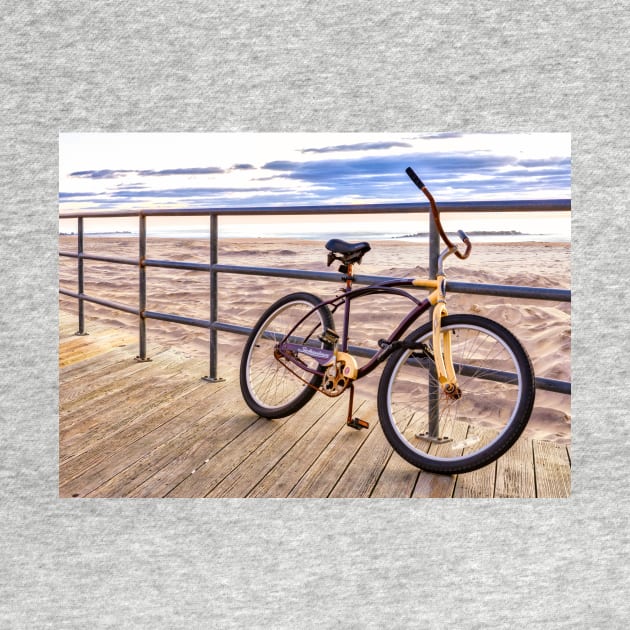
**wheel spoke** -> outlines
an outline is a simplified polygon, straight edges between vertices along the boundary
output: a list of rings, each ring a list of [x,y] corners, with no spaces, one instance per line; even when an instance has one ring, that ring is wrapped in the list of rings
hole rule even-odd
[[[319,299],[309,294],[294,294],[279,301],[263,315],[251,334],[244,351],[241,369],[241,387],[245,400],[254,411],[266,417],[279,417],[292,413],[308,401],[315,391],[306,384],[311,383],[316,389],[322,378],[308,370],[317,370],[318,365],[316,360],[305,355],[298,356],[302,366],[292,363],[285,367],[274,355],[275,347],[289,335],[291,343],[315,346],[321,348],[326,347],[324,343],[317,341],[318,337],[334,325],[330,313],[326,307],[314,308],[320,304]]]
[[[522,431],[529,417],[533,400],[533,375],[528,357],[516,339],[500,325],[474,315],[446,316],[442,329],[451,333],[451,351],[461,395],[458,399],[448,396],[437,381],[433,361],[418,359],[413,350],[402,350],[391,357],[383,373],[379,390],[379,414],[386,436],[401,455],[416,465],[437,472],[463,472],[484,465],[508,449]],[[409,336],[412,344],[424,343],[432,350],[432,332],[429,324]],[[431,436],[437,440],[427,451],[425,436]],[[431,417],[438,418],[438,429],[429,430]],[[448,445],[444,443],[446,437],[452,440]]]

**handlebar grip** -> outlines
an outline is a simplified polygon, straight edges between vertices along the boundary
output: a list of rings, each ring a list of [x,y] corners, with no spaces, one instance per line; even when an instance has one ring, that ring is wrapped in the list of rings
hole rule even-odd
[[[411,167],[407,167],[406,171],[405,171],[408,176],[416,186],[420,189],[421,189],[425,187],[423,182],[422,181],[414,171]]]

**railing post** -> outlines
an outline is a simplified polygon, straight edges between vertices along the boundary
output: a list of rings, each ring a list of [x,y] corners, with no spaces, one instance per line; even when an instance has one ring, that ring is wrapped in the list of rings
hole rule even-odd
[[[77,242],[77,270],[78,292],[79,296],[84,295],[84,262],[83,258],[84,244],[83,240],[84,232],[84,228],[83,217],[78,217]],[[83,336],[89,334],[85,332],[84,309],[84,301],[82,297],[78,297],[78,317],[79,329],[75,334],[78,336]]]
[[[210,215],[210,233],[209,237],[210,253],[210,284],[209,288],[210,294],[209,335],[209,374],[203,379],[209,382],[215,383],[224,381],[224,379],[217,377],[217,332],[214,326],[218,318],[218,274],[215,269],[218,259],[218,216],[214,213]]]
[[[440,240],[436,225],[432,213],[429,211],[429,278],[434,279],[437,277]]]
[[[429,382],[428,386],[429,392],[429,420],[428,433],[430,437],[439,438],[439,405],[440,387],[436,368],[433,364],[429,370]],[[437,278],[440,240],[436,225],[433,216],[429,211],[429,276],[431,280]],[[430,310],[429,315],[432,322],[433,312],[433,306]],[[434,352],[438,350],[434,348]]]
[[[147,358],[146,339],[146,319],[145,315],[146,307],[146,268],[145,264],[146,254],[146,216],[140,212],[139,217],[139,297],[138,309],[139,325],[139,354],[136,358],[137,361],[151,361]]]

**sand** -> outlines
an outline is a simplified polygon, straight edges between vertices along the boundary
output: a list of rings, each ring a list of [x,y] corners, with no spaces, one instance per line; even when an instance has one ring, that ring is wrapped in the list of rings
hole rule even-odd
[[[452,294],[448,296],[449,313],[476,313],[501,322],[518,337],[530,355],[537,376],[571,381],[570,344],[571,332],[570,303]],[[533,243],[474,244],[472,256],[466,262],[450,257],[444,267],[450,280],[570,289],[570,245],[561,243]],[[266,308],[276,299],[290,292],[302,290],[329,297],[338,289],[336,284],[223,273],[219,275],[219,321],[251,327]],[[233,239],[219,242],[219,263],[226,264],[326,271],[337,268],[326,266],[326,252],[322,242],[259,238],[255,239]],[[209,280],[206,272],[148,268],[147,273],[147,309],[202,319],[209,319]],[[399,277],[427,276],[428,247],[422,244],[391,240],[372,243],[372,250],[354,272]],[[378,339],[385,336],[409,308],[409,302],[400,298],[371,296],[353,303],[353,343],[373,347]],[[136,307],[138,302],[138,267],[95,261],[84,261],[86,294]],[[534,411],[526,432],[531,437],[563,443],[570,443],[570,396],[538,390]],[[192,356],[208,356],[208,330],[153,320],[147,322],[147,335],[150,341],[168,344]],[[151,238],[147,247],[147,258],[207,263],[209,259],[208,240]],[[137,258],[137,239],[130,237],[85,237],[84,250],[88,253]],[[92,303],[85,303],[86,318],[95,317],[116,327],[137,330],[137,317]],[[245,336],[219,332],[219,364],[238,365]],[[61,256],[59,264],[60,286],[76,291],[76,260]],[[76,236],[60,236],[60,251],[76,251]],[[76,313],[76,300],[60,295],[60,309]],[[376,385],[373,378],[360,390],[367,397]]]

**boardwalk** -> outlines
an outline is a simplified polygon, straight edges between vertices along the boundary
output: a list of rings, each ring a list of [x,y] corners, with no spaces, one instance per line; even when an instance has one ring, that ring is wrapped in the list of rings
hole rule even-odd
[[[334,399],[318,396],[294,417],[271,421],[256,417],[241,400],[236,364],[220,367],[226,382],[211,384],[201,379],[207,372],[207,360],[188,357],[175,349],[149,344],[151,362],[136,362],[137,342],[134,334],[108,328],[96,320],[88,323],[89,336],[75,336],[76,317],[60,312],[60,369],[59,496],[64,497],[369,497],[564,497],[570,494],[570,453],[566,447],[546,442],[522,439],[499,461],[473,473],[452,477],[420,472],[392,452],[379,427],[374,402],[363,402],[359,415],[370,422],[370,429],[358,431],[345,427],[346,397]]]

